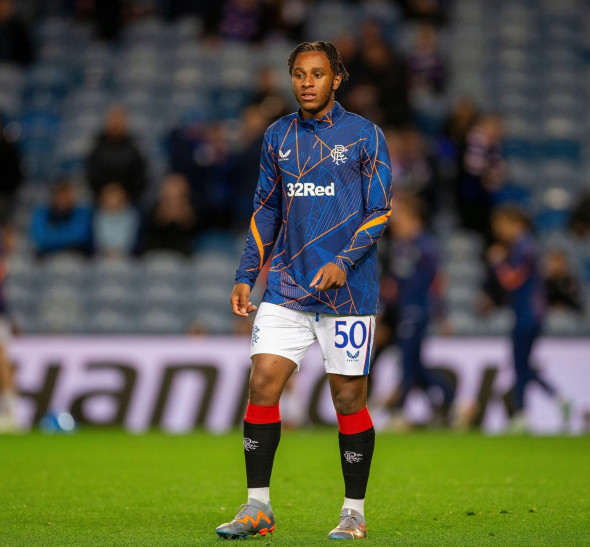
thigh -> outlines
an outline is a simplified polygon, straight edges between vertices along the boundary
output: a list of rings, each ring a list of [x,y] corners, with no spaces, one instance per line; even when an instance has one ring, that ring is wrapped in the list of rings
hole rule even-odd
[[[316,338],[314,332],[309,326],[309,314],[283,308],[274,304],[262,303],[257,313],[252,332],[251,347],[251,357],[261,354],[273,355],[283,357],[294,363],[298,369],[305,354]]]
[[[370,315],[362,316],[341,316],[326,314],[320,314],[313,323],[314,329],[322,352],[326,373],[348,376],[364,376],[368,374],[375,327],[375,316]]]

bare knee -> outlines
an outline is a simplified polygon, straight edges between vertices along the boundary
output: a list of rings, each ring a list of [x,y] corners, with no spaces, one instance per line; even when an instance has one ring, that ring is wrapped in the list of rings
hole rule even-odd
[[[357,378],[348,378],[342,381],[331,379],[331,387],[333,403],[337,414],[352,414],[361,410],[366,406],[366,377],[359,377]]]
[[[253,364],[249,384],[249,398],[252,403],[258,405],[273,405],[278,403],[282,392],[285,385],[295,368],[295,364],[284,358],[276,356],[264,355],[257,355],[253,360]]]

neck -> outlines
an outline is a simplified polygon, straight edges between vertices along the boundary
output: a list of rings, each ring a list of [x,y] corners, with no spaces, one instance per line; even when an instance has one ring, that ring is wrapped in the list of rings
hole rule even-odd
[[[316,113],[309,112],[301,109],[302,115],[302,119],[307,120],[314,118],[320,120],[334,107],[335,103],[334,95],[329,102],[323,109]]]

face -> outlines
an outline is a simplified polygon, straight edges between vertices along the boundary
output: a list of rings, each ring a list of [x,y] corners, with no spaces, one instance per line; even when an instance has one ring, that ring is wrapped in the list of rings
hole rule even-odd
[[[100,203],[103,208],[109,211],[118,211],[122,209],[127,205],[127,201],[125,191],[121,185],[117,183],[107,183],[101,192],[100,197]]]
[[[499,240],[508,243],[515,241],[519,236],[521,232],[521,224],[502,214],[497,214],[492,217],[492,228],[495,235]]]
[[[107,114],[105,126],[106,133],[111,137],[118,138],[126,135],[128,130],[128,120],[126,111],[120,107],[113,107]]]
[[[52,198],[52,206],[56,209],[63,211],[67,211],[74,207],[75,203],[75,197],[74,190],[71,184],[64,183],[57,186],[54,190]]]
[[[395,237],[402,240],[407,240],[411,239],[420,231],[421,223],[419,219],[406,207],[401,203],[398,202],[393,205],[391,218],[390,219],[390,233]]]
[[[335,76],[331,68],[329,60],[324,52],[305,52],[297,55],[294,62],[292,72],[292,84],[295,97],[301,108],[303,120],[315,117],[319,119],[325,115],[334,106],[334,93],[341,83],[340,75]]]

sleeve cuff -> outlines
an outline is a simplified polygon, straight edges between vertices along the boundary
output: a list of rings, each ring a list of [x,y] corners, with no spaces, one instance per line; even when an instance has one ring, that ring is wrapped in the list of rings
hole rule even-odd
[[[235,283],[242,283],[247,284],[252,288],[253,288],[255,284],[255,280],[252,280],[246,277],[238,275],[236,275],[235,279]]]
[[[348,258],[344,258],[340,256],[339,256],[334,259],[334,263],[348,275],[352,269],[353,269],[354,265]]]

